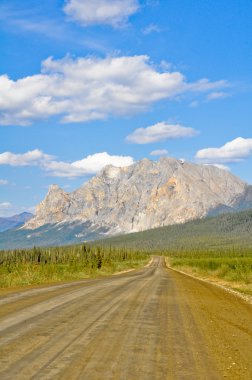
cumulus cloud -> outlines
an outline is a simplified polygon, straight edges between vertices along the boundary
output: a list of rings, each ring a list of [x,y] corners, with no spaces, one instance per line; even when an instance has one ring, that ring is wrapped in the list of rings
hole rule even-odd
[[[126,23],[129,17],[136,12],[139,8],[139,4],[137,0],[71,0],[67,0],[64,8],[64,12],[73,20],[79,23],[84,26],[97,25],[110,25],[116,28],[120,27]]]
[[[164,122],[160,122],[156,124],[145,128],[140,128],[136,129],[133,133],[126,137],[126,141],[131,143],[140,144],[145,144],[162,141],[169,139],[173,139],[185,137],[192,137],[198,134],[198,132],[192,128],[185,127],[178,124],[169,124]]]
[[[235,139],[218,148],[208,148],[200,150],[196,153],[196,158],[201,161],[209,163],[221,163],[238,162],[244,159],[252,154],[252,138],[245,138],[239,137]]]
[[[150,153],[151,156],[163,156],[168,154],[168,150],[164,149],[159,149],[161,150],[155,150]]]
[[[93,174],[95,174],[107,165],[112,165],[118,167],[128,166],[133,164],[134,162],[133,158],[129,156],[124,156],[110,155],[106,152],[102,152],[87,156],[87,157],[80,160],[69,163],[62,162],[56,161],[48,162],[44,165],[44,169],[48,171],[52,176],[73,178],[75,177]]]
[[[34,150],[23,154],[16,154],[8,152],[0,154],[0,165],[23,166],[38,166],[48,173],[50,176],[61,177],[74,178],[87,175],[95,174],[107,165],[112,165],[118,167],[128,166],[134,163],[133,157],[125,156],[109,155],[107,152],[97,153],[88,156],[80,160],[76,161],[70,163],[56,160],[54,156],[48,155],[39,150]]]
[[[10,79],[7,75],[0,76],[0,125],[28,125],[37,120],[47,119],[51,117],[59,117],[62,122],[83,122],[94,120],[104,119],[110,116],[119,116],[130,115],[144,111],[152,104],[163,99],[176,99],[178,95],[188,92],[197,92],[207,91],[225,86],[226,81],[210,82],[206,79],[193,83],[188,83],[183,75],[179,72],[159,72],[151,62],[148,56],[123,56],[119,57],[109,57],[102,59],[93,57],[73,59],[69,57],[59,60],[55,60],[51,57],[42,62],[42,69],[40,74],[30,76],[15,80]]]
[[[0,154],[0,165],[21,166],[33,166],[40,165],[40,164],[49,160],[52,160],[53,156],[48,155],[37,149],[34,150],[30,151],[29,151],[23,154],[17,154],[9,152],[5,152]]]
[[[0,186],[3,186],[8,184],[9,183],[8,180],[0,179]]]

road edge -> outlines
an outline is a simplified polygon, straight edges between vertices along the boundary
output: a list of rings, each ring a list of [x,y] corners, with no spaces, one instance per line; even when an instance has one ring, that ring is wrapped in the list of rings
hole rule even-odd
[[[222,285],[213,281],[209,280],[199,277],[193,275],[188,273],[174,268],[169,265],[167,261],[168,259],[166,256],[165,259],[166,267],[171,270],[178,273],[182,274],[199,281],[215,286],[222,289],[227,292],[234,295],[235,297],[239,298],[248,303],[252,305],[252,296],[246,295],[227,286]]]
[[[149,267],[152,263],[153,259],[153,256],[148,263],[143,267],[137,268],[133,268],[126,270],[113,273],[112,276],[114,276],[126,273],[131,272],[135,270],[139,270],[140,269]]]

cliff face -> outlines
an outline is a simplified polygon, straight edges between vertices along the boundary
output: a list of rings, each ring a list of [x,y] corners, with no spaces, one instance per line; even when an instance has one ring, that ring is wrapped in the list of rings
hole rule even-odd
[[[34,229],[48,223],[57,223],[67,218],[67,212],[69,208],[70,202],[70,198],[69,194],[62,189],[56,185],[51,185],[45,198],[36,208],[35,217],[31,219],[25,224],[24,228],[29,228]]]
[[[119,168],[111,166],[107,166],[96,176],[72,193],[67,193],[55,185],[51,187],[45,199],[37,207],[35,217],[26,223],[25,227],[34,229],[48,223],[69,222],[75,221],[88,222],[97,227],[102,226],[108,228],[111,233],[120,232],[133,232],[161,226],[184,222],[196,218],[201,218],[217,207],[232,207],[237,203],[237,199],[247,192],[248,185],[230,173],[212,166],[198,165],[181,161],[171,158],[162,158],[159,162],[155,162],[145,159],[127,167]]]

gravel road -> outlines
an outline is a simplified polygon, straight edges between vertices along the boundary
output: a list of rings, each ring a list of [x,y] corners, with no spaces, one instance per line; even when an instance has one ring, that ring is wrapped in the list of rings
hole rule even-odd
[[[57,285],[40,287],[18,291],[0,291],[0,380],[55,379],[69,380],[76,379],[99,380],[156,380],[171,379],[206,380],[223,379],[252,380],[252,306],[224,290],[173,271],[166,268],[163,257],[155,257],[149,267],[116,276]]]

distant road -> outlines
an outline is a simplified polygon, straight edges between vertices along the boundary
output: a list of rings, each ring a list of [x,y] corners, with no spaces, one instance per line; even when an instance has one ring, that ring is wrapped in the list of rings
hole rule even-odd
[[[167,269],[163,258],[155,257],[150,267],[135,271],[102,279],[81,281],[68,284],[41,287],[17,292],[0,292],[0,380],[41,379],[134,380],[160,380],[169,379],[208,380],[223,379],[252,380],[252,306],[221,289]]]

